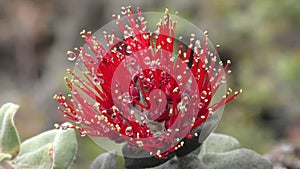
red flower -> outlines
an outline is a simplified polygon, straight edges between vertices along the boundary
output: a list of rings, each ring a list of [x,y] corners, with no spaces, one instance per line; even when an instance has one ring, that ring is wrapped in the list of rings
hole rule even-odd
[[[195,34],[191,35],[189,44],[185,44],[181,38],[175,39],[175,32],[176,22],[172,21],[168,13],[166,11],[163,22],[159,23],[155,32],[150,32],[147,28],[141,11],[137,9],[137,14],[133,14],[132,8],[121,8],[126,19],[127,25],[122,22],[119,16],[114,17],[124,38],[120,38],[113,32],[109,36],[105,31],[106,44],[101,43],[89,32],[82,30],[81,34],[87,46],[75,49],[79,54],[70,51],[66,52],[69,60],[76,60],[75,71],[67,70],[73,79],[66,78],[66,82],[72,93],[68,99],[60,93],[54,97],[61,105],[60,109],[67,118],[83,126],[69,126],[80,130],[82,135],[106,137],[116,142],[127,142],[130,147],[139,147],[153,155],[160,158],[166,156],[171,152],[175,151],[184,145],[183,138],[191,139],[200,134],[190,132],[209,118],[212,113],[222,106],[234,99],[241,91],[236,92],[230,96],[231,89],[216,103],[211,102],[220,86],[224,84],[229,73],[227,69],[230,62],[228,61],[224,68],[222,62],[217,61],[217,50],[211,52],[208,48],[207,32],[205,32],[202,41],[195,39]]]

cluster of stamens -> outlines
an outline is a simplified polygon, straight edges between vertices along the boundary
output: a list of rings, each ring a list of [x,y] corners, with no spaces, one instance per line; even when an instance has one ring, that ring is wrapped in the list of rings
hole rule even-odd
[[[80,34],[85,39],[86,47],[75,48],[74,51],[68,51],[67,56],[70,61],[76,61],[75,70],[66,70],[73,78],[64,78],[71,92],[67,98],[62,94],[58,94],[53,97],[62,105],[58,109],[63,112],[65,117],[75,122],[77,125],[65,126],[63,128],[75,128],[79,130],[82,136],[106,137],[118,143],[126,141],[131,147],[139,147],[157,157],[162,158],[184,146],[183,138],[191,139],[200,136],[198,132],[192,134],[191,131],[205,122],[210,115],[222,106],[234,99],[242,90],[234,92],[229,88],[225,95],[217,103],[212,103],[212,99],[221,85],[225,84],[229,73],[228,67],[230,63],[229,60],[223,68],[223,63],[217,60],[218,44],[215,51],[211,52],[208,48],[207,31],[202,40],[196,40],[196,35],[191,33],[188,45],[183,43],[182,36],[175,40],[175,33],[176,21],[172,21],[166,9],[164,17],[157,25],[156,31],[152,32],[147,30],[146,22],[139,8],[134,15],[131,7],[122,7],[121,11],[124,16],[112,15],[124,37],[120,39],[114,32],[110,34],[103,32],[107,43],[103,44],[90,32],[83,30]],[[128,24],[123,23],[122,18],[127,20]]]

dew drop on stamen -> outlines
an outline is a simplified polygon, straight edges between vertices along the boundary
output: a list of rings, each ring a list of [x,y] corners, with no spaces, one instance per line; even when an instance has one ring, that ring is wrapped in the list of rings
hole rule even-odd
[[[127,127],[125,130],[125,134],[130,137],[134,134],[133,133],[132,127]]]
[[[166,39],[168,43],[171,43],[172,41],[170,37],[169,37]]]
[[[124,60],[124,56],[123,53],[119,52],[118,51],[117,56],[118,58],[122,60],[123,58]]]
[[[54,127],[57,129],[60,129],[62,127],[60,125],[56,123],[55,125],[54,123]]]
[[[78,115],[77,114],[74,118],[76,124],[80,124],[82,121],[82,117]]]
[[[72,51],[67,51],[67,54],[66,55],[68,60],[71,61],[75,61],[76,60],[78,56]]]
[[[93,80],[93,82],[95,85],[99,85],[104,83],[104,80],[102,78],[95,76]]]
[[[178,143],[180,140],[180,138],[174,138],[173,143]]]
[[[132,33],[131,33],[126,30],[125,30],[123,34],[124,38],[127,39],[132,37]]]
[[[151,69],[149,70],[156,71],[156,67],[157,67],[155,63],[153,62],[152,61],[149,67]]]
[[[123,10],[122,8],[121,14],[125,15],[127,13],[125,7]]]
[[[78,94],[76,90],[74,90],[70,92],[74,95],[77,95]]]
[[[96,102],[95,101],[94,105],[93,105],[96,110],[99,110],[100,106],[100,103]]]
[[[149,70],[148,75],[151,79],[155,76],[154,75],[153,71],[150,71]]]
[[[65,125],[61,125],[60,129],[61,128],[63,130],[67,130],[68,128],[69,127]]]
[[[129,44],[126,49],[126,51],[129,55],[130,54],[134,51],[132,51],[132,48]]]
[[[190,97],[187,95],[185,95],[182,99],[182,105],[184,106],[190,103]]]
[[[123,100],[122,98],[123,103],[131,103],[132,101],[131,102],[131,97],[128,92],[126,92],[122,94],[122,96]]]
[[[162,71],[160,77],[165,80],[167,77],[167,75],[165,71]]]
[[[138,79],[142,79],[141,80],[145,78],[146,77],[142,74],[141,73],[138,77],[140,78]]]
[[[203,103],[201,102],[199,103],[198,104],[198,108],[201,108],[199,109],[203,108]]]
[[[80,131],[80,137],[84,137],[88,134],[87,133],[86,131]]]
[[[136,61],[137,60],[133,58],[131,59],[130,60],[130,64],[131,66],[135,65]]]
[[[109,132],[109,128],[104,125],[102,125],[103,132],[105,133]]]
[[[226,80],[221,80],[220,82],[221,84],[225,84],[226,82]]]
[[[148,56],[144,58],[144,61],[145,65],[149,65],[151,63],[150,56],[149,58]]]

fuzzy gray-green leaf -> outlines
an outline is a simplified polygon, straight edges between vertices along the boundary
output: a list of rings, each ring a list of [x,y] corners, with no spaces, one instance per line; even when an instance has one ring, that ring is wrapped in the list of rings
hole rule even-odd
[[[12,103],[5,103],[0,109],[0,153],[9,154],[11,155],[11,158],[13,158],[18,154],[20,147],[20,139],[16,128],[13,119],[15,114],[19,107],[19,106]]]
[[[53,152],[54,156],[54,169],[58,169],[67,168],[71,165],[76,153],[77,149],[77,144],[76,137],[74,129],[68,129],[64,130],[60,129],[56,129],[48,131],[47,131],[29,139],[23,142],[21,146],[20,156],[23,156],[27,154],[37,150],[40,147],[42,147],[50,143],[53,144],[54,150]],[[62,125],[68,125],[70,124],[66,123]]]
[[[219,134],[212,133],[208,139],[204,141],[202,145],[200,154],[198,156],[201,160],[202,168],[225,169],[254,169],[252,168],[259,169],[271,169],[272,167],[271,163],[260,155],[250,150],[242,148],[239,143],[236,139],[230,136]]]
[[[32,169],[52,169],[52,168],[54,164],[54,156],[53,152],[54,150],[54,145],[51,143],[50,143],[38,148],[34,151],[24,154],[16,159],[15,164],[17,168]]]
[[[93,162],[90,169],[117,169],[117,159],[115,154],[113,153],[104,153],[100,155],[93,161]]]
[[[241,148],[241,147],[238,141],[234,138],[230,136],[221,134],[212,133],[203,144],[202,143],[201,150],[199,155],[200,159],[204,154],[209,153],[214,153],[225,152]]]
[[[208,153],[203,156],[202,161],[204,165],[208,168],[219,169],[269,169],[273,169],[272,165],[270,161],[264,158],[255,152],[247,149],[239,149],[231,151],[220,153]]]

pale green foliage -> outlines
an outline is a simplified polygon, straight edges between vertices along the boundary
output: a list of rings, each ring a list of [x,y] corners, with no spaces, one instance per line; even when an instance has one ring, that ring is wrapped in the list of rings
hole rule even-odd
[[[11,103],[7,103],[1,107],[0,112],[0,167],[1,169],[1,163],[13,167],[17,168],[32,169],[64,169],[69,168],[73,161],[77,150],[77,143],[75,131],[74,129],[55,129],[48,131],[44,132],[25,141],[20,145],[20,141],[18,133],[16,128],[14,124],[13,118],[19,106]],[[70,123],[64,123],[62,126],[70,125]]]
[[[5,158],[13,158],[18,154],[20,147],[20,139],[13,120],[15,114],[19,107],[20,106],[10,103],[8,103],[3,105],[0,109],[0,157],[0,161],[1,160]]]
[[[25,141],[21,144],[20,158],[26,158],[26,156],[31,154],[31,153],[35,151],[39,151],[40,150],[36,148],[49,146],[50,143],[52,147],[51,152],[46,153],[49,155],[50,154],[53,156],[54,168],[68,168],[68,167],[72,162],[74,158],[75,152],[76,154],[77,144],[76,137],[74,129],[65,129],[67,130],[59,129],[55,129],[53,130],[47,131],[29,139]],[[62,125],[71,125],[68,123],[66,123]],[[18,158],[17,163],[19,160]]]

